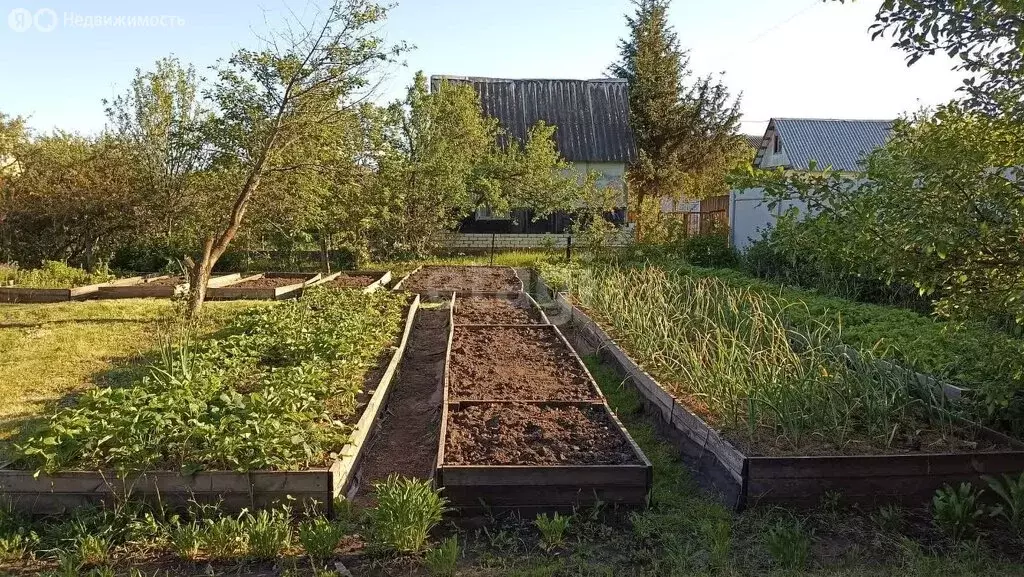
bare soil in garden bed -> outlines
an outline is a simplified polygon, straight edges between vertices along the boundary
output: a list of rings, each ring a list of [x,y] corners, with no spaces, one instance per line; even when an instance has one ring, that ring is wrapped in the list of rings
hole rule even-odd
[[[640,464],[629,442],[620,432],[605,410],[600,406],[545,406],[529,404],[503,403],[464,406],[449,412],[445,458],[446,464],[463,465],[609,465]]]
[[[380,279],[380,275],[341,275],[335,279],[324,283],[320,286],[331,288],[365,288]]]
[[[485,296],[475,296],[457,297],[454,313],[455,324],[538,324],[542,322],[539,311],[535,309],[529,299],[524,295],[517,297]]]
[[[305,283],[310,277],[262,277],[264,278],[255,279],[229,285],[224,288],[275,288]]]
[[[423,268],[411,276],[403,283],[402,288],[409,290],[468,291],[491,292],[506,292],[522,290],[522,284],[511,268],[503,267],[463,266],[432,266]]]
[[[551,400],[572,401],[596,399],[600,397],[587,373],[570,350],[552,329],[525,327],[457,327],[455,327],[450,364],[449,400]]]
[[[386,479],[391,473],[428,480],[433,476],[440,430],[440,415],[443,397],[443,375],[448,333],[448,310],[443,308],[425,308],[421,306],[417,313],[388,403],[377,428],[370,438],[360,470],[361,480],[357,500],[365,505],[372,497],[372,483]]]

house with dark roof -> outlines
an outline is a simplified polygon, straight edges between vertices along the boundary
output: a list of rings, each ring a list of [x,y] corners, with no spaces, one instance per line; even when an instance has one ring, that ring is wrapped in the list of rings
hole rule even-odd
[[[797,171],[822,171],[828,168],[839,171],[853,173],[859,171],[866,156],[887,143],[890,138],[893,120],[862,120],[783,118],[772,118],[757,148],[754,167],[764,169],[780,168]],[[729,201],[729,223],[733,246],[742,251],[762,237],[781,215],[793,208],[807,213],[806,204],[794,199],[782,202],[773,208],[765,198],[762,189],[732,190]]]
[[[629,106],[626,80],[617,79],[578,80],[560,79],[512,79],[437,75],[431,77],[431,90],[437,90],[443,82],[471,85],[478,94],[484,115],[497,119],[507,137],[524,142],[530,128],[540,121],[556,126],[555,139],[559,153],[580,173],[598,172],[598,185],[622,190],[620,205],[613,216],[620,221],[625,217],[626,201],[624,179],[627,164],[636,158],[636,147],[629,121]],[[558,214],[534,222],[529,210],[514,210],[509,214],[493,214],[484,206],[462,224],[461,232],[542,233],[562,233],[570,223],[568,215]]]

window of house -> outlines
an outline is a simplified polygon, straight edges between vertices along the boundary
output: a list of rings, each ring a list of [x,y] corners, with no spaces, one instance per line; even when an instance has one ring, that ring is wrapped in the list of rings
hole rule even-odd
[[[490,206],[485,205],[477,207],[475,214],[475,220],[509,220],[511,219],[509,211],[494,211]]]
[[[773,150],[775,154],[779,154],[782,150],[781,139],[779,135],[775,133],[773,140]]]

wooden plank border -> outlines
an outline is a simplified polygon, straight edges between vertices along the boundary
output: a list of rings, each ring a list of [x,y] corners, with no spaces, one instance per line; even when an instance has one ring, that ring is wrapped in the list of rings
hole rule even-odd
[[[511,291],[476,291],[468,290],[454,291],[466,294],[472,293],[475,294],[515,294],[524,292],[525,283],[514,267],[491,266],[485,265],[440,265],[421,265],[411,272],[406,275],[394,286],[393,290],[411,290],[404,288],[405,283],[414,275],[424,270],[434,268],[464,268],[468,269],[477,268],[493,268],[506,269],[511,271],[518,284],[518,289]],[[426,293],[447,294],[453,291],[452,289],[443,287],[439,288],[428,287],[421,289],[411,289],[415,292]]]
[[[222,509],[229,512],[275,506],[296,501],[314,506],[333,515],[334,500],[353,485],[355,472],[366,445],[366,440],[390,391],[398,365],[407,345],[420,300],[417,294],[411,299],[401,337],[375,390],[354,428],[350,440],[330,467],[291,471],[204,471],[189,475],[173,471],[147,471],[124,476],[108,471],[70,471],[37,475],[32,471],[0,469],[0,504],[30,514],[61,514],[78,507],[89,505],[113,506],[126,500],[139,500],[182,509],[193,503],[219,503]]]
[[[143,276],[137,276],[117,279],[107,282],[68,288],[35,288],[14,286],[10,287],[0,287],[0,302],[15,303],[46,303],[63,302],[75,300],[84,300],[96,295],[102,286],[120,286],[133,285],[139,283],[143,280]]]
[[[680,403],[647,373],[591,318],[560,294],[553,299],[562,307],[572,307],[568,327],[573,341],[581,350],[593,351],[641,394],[647,412],[654,418],[659,429],[677,449],[684,461],[694,470],[701,485],[717,493],[724,502],[737,510],[756,505],[817,506],[826,495],[834,492],[845,502],[875,505],[894,502],[916,505],[929,501],[940,486],[968,481],[982,485],[981,475],[1018,474],[1024,471],[1024,444],[996,432],[979,427],[987,435],[1010,445],[1016,449],[991,452],[948,454],[920,454],[832,456],[758,457],[747,456],[722,437],[718,432]]]
[[[184,280],[176,285],[154,286],[150,283],[164,279],[171,278],[169,274],[144,278],[138,282],[130,284],[116,285],[101,285],[94,298],[109,299],[132,298],[170,298],[184,294],[188,288],[188,281]],[[211,277],[208,283],[208,290],[212,290],[222,286],[238,282],[242,279],[239,272]]]
[[[371,271],[355,270],[353,271],[340,271],[324,276],[319,280],[314,283],[307,285],[305,288],[324,285],[337,279],[343,276],[375,276],[379,278],[361,289],[365,293],[369,293],[384,289],[393,277],[391,271]]]
[[[648,504],[653,483],[653,466],[608,405],[590,371],[560,330],[555,325],[459,325],[458,328],[486,329],[495,327],[534,328],[549,327],[555,333],[584,372],[599,398],[580,401],[467,400],[453,401],[450,392],[450,366],[455,329],[454,312],[459,294],[481,294],[477,293],[454,293],[450,304],[448,345],[445,358],[442,414],[434,483],[443,488],[449,501],[463,512],[486,508],[529,510],[571,509],[581,505],[591,505],[599,501],[628,506],[643,506]],[[622,465],[558,465],[554,466],[476,465],[451,465],[444,463],[450,411],[471,404],[517,405],[530,404],[549,406],[567,405],[600,408],[627,441],[640,464]],[[543,311],[531,295],[527,295],[534,306]]]
[[[376,425],[382,409],[386,406],[392,391],[392,384],[407,346],[421,300],[419,295],[415,295],[410,303],[402,336],[374,392],[363,411],[351,434],[349,443],[344,446],[337,460],[330,470],[335,477],[333,488],[335,497],[344,496],[349,499],[358,491],[359,485],[358,472],[367,444],[367,440]]]
[[[233,282],[222,283],[215,286],[211,284],[208,289],[207,296],[210,300],[278,300],[301,296],[302,291],[320,281],[322,275],[317,273],[266,272],[268,273],[260,273],[242,278],[238,274]],[[240,287],[236,285],[249,281],[258,280],[262,278],[274,278],[286,277],[307,278],[303,282],[277,287]]]

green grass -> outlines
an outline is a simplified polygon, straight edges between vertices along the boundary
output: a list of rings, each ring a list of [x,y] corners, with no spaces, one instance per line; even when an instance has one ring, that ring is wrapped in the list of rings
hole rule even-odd
[[[828,503],[805,513],[766,508],[736,514],[724,507],[698,486],[673,447],[660,440],[633,390],[624,387],[617,376],[592,358],[584,359],[616,413],[655,467],[651,508],[636,511],[620,510],[608,505],[574,511],[562,546],[546,550],[533,516],[499,515],[477,517],[469,528],[457,529],[451,524],[431,535],[436,545],[455,535],[458,539],[456,575],[463,577],[646,577],[701,576],[736,577],[913,577],[1024,576],[1019,544],[1002,542],[986,529],[978,542],[955,547],[921,517],[923,511],[901,510],[906,520],[902,528],[881,528],[867,511],[841,510]],[[292,526],[293,543],[273,561],[256,562],[251,559],[256,523],[250,514],[225,518],[213,510],[195,510],[186,515],[150,513],[129,508],[101,513],[79,510],[64,518],[28,520],[8,517],[0,510],[0,543],[18,545],[16,535],[26,535],[27,552],[0,564],[0,570],[26,576],[57,567],[59,557],[75,561],[85,536],[101,537],[109,553],[109,564],[125,575],[128,567],[137,567],[147,575],[268,575],[297,568],[300,572],[280,574],[311,575],[310,567],[333,567],[338,543],[359,542],[361,538],[341,536],[357,534],[374,546],[371,528],[359,522],[357,513],[337,522],[303,520]],[[342,561],[355,577],[427,576],[426,559],[419,555],[381,555],[364,549],[363,554],[348,552]],[[805,544],[806,554],[789,555],[791,545]],[[214,551],[226,556],[213,565],[206,560]],[[304,556],[307,543],[316,551],[316,562]],[[313,536],[312,524],[321,526],[323,535]],[[289,531],[277,524],[274,534],[284,535]]]
[[[23,425],[47,413],[55,405],[73,395],[100,384],[121,383],[138,366],[144,354],[159,343],[161,334],[173,326],[180,312],[171,301],[155,299],[127,299],[41,304],[0,304],[0,398],[5,399],[0,405],[0,460],[6,460],[6,440]],[[209,332],[222,327],[240,310],[254,306],[254,302],[236,301],[232,302],[211,302],[206,305],[203,330]]]
[[[347,442],[366,375],[397,336],[407,298],[402,294],[381,291],[370,294],[314,288],[297,300],[268,307],[250,309],[235,316],[224,330],[212,338],[198,339],[192,332],[162,341],[158,357],[127,386],[94,388],[82,394],[74,403],[60,410],[20,445],[15,466],[29,470],[102,469],[133,471],[153,469],[222,470],[299,469],[330,464],[329,453],[339,451]]]
[[[553,249],[555,250],[530,249],[528,250],[507,250],[495,253],[493,263],[489,254],[439,256],[421,260],[381,262],[368,264],[361,268],[369,270],[391,270],[397,280],[417,267],[423,265],[487,265],[517,267],[534,267],[541,263],[564,262],[565,250]]]

